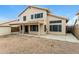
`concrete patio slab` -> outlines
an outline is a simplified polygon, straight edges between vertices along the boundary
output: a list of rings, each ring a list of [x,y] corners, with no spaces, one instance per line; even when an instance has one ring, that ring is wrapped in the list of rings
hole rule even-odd
[[[42,36],[45,38],[58,40],[64,41],[73,42],[79,43],[79,40],[72,34],[69,34],[65,35],[52,35]]]
[[[31,36],[43,38],[56,40],[66,41],[70,42],[79,43],[79,41],[73,34],[69,33],[65,35],[48,35],[50,34],[44,35],[37,35],[25,34],[21,34],[24,35]]]

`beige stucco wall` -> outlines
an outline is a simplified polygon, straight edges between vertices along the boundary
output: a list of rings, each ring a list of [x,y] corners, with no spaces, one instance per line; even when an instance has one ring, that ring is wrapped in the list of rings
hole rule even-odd
[[[66,32],[66,20],[62,19],[52,16],[48,16],[48,21],[47,25],[48,23],[48,33],[53,34],[64,34],[65,36]],[[49,27],[50,23],[49,22],[52,21],[56,21],[57,20],[61,20],[62,21],[61,26],[62,24],[62,32],[51,32],[49,29],[51,28]]]
[[[26,16],[26,21],[29,21],[32,20],[30,21],[34,20],[32,21],[37,20],[35,21],[39,20],[43,20],[47,19],[47,12],[46,11],[35,8],[31,8],[33,7],[29,8],[22,14],[18,17],[22,23],[23,19],[23,16]],[[43,18],[33,19],[31,19],[31,15],[33,14],[37,14],[38,13],[43,13]]]
[[[11,28],[9,27],[0,27],[0,35],[6,35],[11,34]]]

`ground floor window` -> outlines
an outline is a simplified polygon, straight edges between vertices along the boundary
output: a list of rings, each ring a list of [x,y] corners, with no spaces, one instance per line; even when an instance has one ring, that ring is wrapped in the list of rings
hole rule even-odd
[[[38,31],[38,25],[30,25],[30,31]]]
[[[50,25],[50,31],[59,32],[63,31],[62,30],[62,26],[60,25]]]

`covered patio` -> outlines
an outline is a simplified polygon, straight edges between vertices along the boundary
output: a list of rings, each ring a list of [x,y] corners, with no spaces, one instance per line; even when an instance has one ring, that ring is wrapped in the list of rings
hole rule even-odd
[[[10,26],[13,27],[17,28],[16,27],[18,28],[18,31],[17,32],[24,34],[26,33],[29,34],[27,33],[32,34],[36,34],[41,35],[39,34],[43,34],[47,33],[43,30],[45,30],[44,27],[44,21],[42,20],[40,21],[30,21],[24,22],[20,21],[22,22],[11,23]],[[13,28],[11,28],[11,29],[12,29]]]

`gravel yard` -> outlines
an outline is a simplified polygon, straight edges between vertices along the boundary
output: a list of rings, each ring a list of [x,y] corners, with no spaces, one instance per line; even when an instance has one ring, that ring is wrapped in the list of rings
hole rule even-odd
[[[6,36],[0,37],[0,53],[7,53],[5,54],[9,53],[13,54],[17,53],[18,55],[19,53],[23,54],[32,53],[33,54],[34,53],[38,53],[36,54],[41,53],[39,54],[44,53],[42,54],[50,53],[48,54],[53,53],[62,53],[60,54],[67,53],[79,53],[79,43],[74,43],[62,41],[56,40],[47,39],[35,37],[23,35],[10,35]]]

